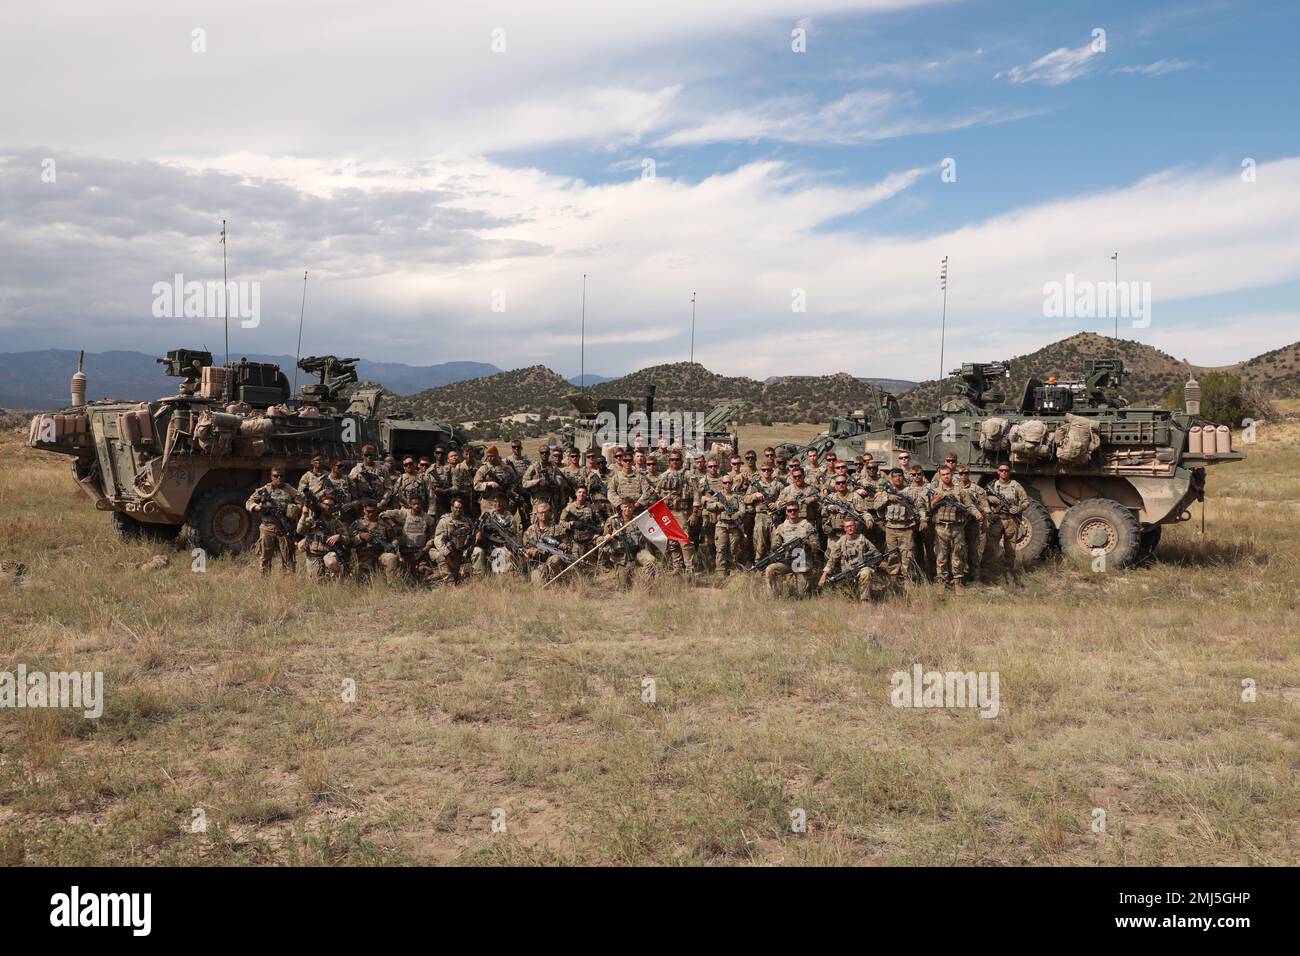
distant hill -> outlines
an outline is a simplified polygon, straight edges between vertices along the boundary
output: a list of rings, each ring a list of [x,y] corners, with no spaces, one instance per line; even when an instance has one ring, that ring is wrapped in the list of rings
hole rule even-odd
[[[69,388],[70,379],[77,366],[78,351],[49,349],[39,351],[0,353],[0,405],[13,408],[44,409],[63,407],[70,401]],[[87,353],[85,360],[89,399],[149,400],[176,393],[177,380],[165,377],[154,355],[132,351],[108,351],[101,353]],[[388,391],[399,394],[408,393],[501,371],[496,366],[477,362],[451,362],[428,366],[414,366],[398,363],[377,363],[363,359],[357,363],[360,379],[382,383]],[[280,364],[292,381],[295,362],[293,357],[240,353],[238,357]],[[303,383],[304,373],[299,373],[299,384]]]
[[[1257,387],[1266,395],[1272,398],[1300,398],[1300,341],[1279,349],[1264,353],[1227,370],[1240,373],[1247,382]]]
[[[1171,388],[1186,380],[1189,374],[1200,369],[1144,343],[1122,339],[1118,341],[1090,332],[1082,332],[1027,354],[1009,358],[1012,374],[1005,387],[1008,402],[1018,400],[1026,380],[1031,376],[1043,379],[1052,374],[1063,380],[1082,378],[1084,359],[1120,356],[1126,370],[1120,392],[1134,404],[1159,404]],[[952,391],[951,378],[921,382],[899,399],[904,413],[915,413],[936,408],[941,399]]]
[[[456,422],[479,421],[502,419],[520,413],[573,415],[574,409],[565,397],[577,391],[564,378],[545,366],[537,365],[446,385],[388,401],[387,407],[392,410],[412,413],[418,417],[429,417]]]
[[[610,377],[586,373],[581,376],[574,376],[568,379],[569,384],[578,387],[595,385],[614,380]]]

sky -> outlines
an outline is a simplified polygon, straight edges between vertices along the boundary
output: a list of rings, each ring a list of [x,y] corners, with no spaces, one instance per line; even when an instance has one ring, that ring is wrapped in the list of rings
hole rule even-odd
[[[933,378],[944,364],[1010,358],[1081,330],[1111,333],[1110,314],[1054,315],[1045,292],[1052,283],[1135,282],[1150,309],[1118,320],[1120,333],[1201,365],[1225,365],[1300,339],[1300,58],[1300,5],[1290,2],[990,2],[986,0],[659,0],[655,3],[572,2],[168,2],[64,2],[0,6],[0,350],[223,347],[222,315],[159,314],[157,282],[222,280],[221,220],[230,280],[258,284],[257,326],[230,321],[231,355],[294,353],[306,284],[303,350],[419,364],[466,360],[612,375],[691,356],[694,296],[694,359],[725,375],[823,374]]]

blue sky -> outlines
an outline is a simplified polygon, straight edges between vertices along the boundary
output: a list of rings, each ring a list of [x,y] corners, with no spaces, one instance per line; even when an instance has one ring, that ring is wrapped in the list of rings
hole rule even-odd
[[[265,321],[240,336],[246,352],[292,352],[302,269],[312,270],[311,349],[416,363],[469,358],[509,367],[541,363],[575,374],[580,276],[589,273],[587,369],[606,374],[686,357],[691,290],[701,298],[696,357],[719,372],[756,375],[829,372],[916,377],[933,375],[939,303],[938,258],[951,256],[949,354],[985,359],[1026,352],[1079,329],[1109,330],[1112,319],[1054,319],[1044,314],[1044,284],[1062,279],[1107,280],[1118,250],[1121,280],[1151,283],[1153,323],[1120,331],[1201,364],[1225,364],[1300,339],[1300,262],[1296,39],[1300,5],[1278,2],[1100,3],[874,0],[665,2],[648,9],[562,0],[434,11],[411,1],[368,10],[340,4],[174,3],[163,11],[129,0],[110,12],[86,2],[79,13],[10,7],[0,14],[0,187],[0,347],[163,348],[217,337],[210,320],[160,322],[149,311],[152,283],[176,274],[208,280],[220,266],[219,219],[231,219],[236,276],[261,283]],[[805,30],[806,53],[791,51],[791,30]],[[53,158],[60,178],[43,182],[40,164]],[[1245,157],[1257,163],[1255,181],[1241,180]],[[956,181],[941,179],[943,160],[955,161]],[[654,160],[655,180],[642,180],[643,161]]]

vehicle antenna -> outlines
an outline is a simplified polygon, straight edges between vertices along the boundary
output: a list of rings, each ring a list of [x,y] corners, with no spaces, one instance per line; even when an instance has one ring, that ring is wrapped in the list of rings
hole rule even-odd
[[[303,282],[304,282],[300,312],[300,321],[297,346],[297,353],[295,357],[293,388],[291,394],[296,394],[297,390],[296,385],[298,370],[298,363],[301,358],[301,344],[303,325],[303,321],[305,314],[305,300],[307,288],[307,283],[308,273],[305,269]]]

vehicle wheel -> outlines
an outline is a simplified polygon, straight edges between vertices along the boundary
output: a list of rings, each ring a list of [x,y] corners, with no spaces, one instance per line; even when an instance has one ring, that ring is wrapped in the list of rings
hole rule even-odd
[[[1016,538],[1017,560],[1023,565],[1031,564],[1043,558],[1052,549],[1056,536],[1056,529],[1045,506],[1036,500],[1031,499],[1028,506],[1019,518]]]
[[[1112,569],[1126,566],[1132,563],[1137,556],[1141,538],[1140,526],[1133,512],[1111,499],[1096,497],[1081,500],[1067,511],[1059,531],[1060,546],[1067,557],[1077,561],[1093,561],[1099,549],[1104,554],[1108,568]]]
[[[241,552],[251,549],[257,540],[258,524],[251,513],[244,508],[249,492],[245,489],[214,489],[203,494],[191,509],[187,532],[191,546],[203,548],[210,556]]]
[[[1135,562],[1143,567],[1154,563],[1156,550],[1161,539],[1162,525],[1156,525],[1141,532],[1138,552]]]
[[[125,540],[145,540],[163,543],[172,543],[180,532],[182,526],[178,525],[141,522],[123,512],[110,512],[110,523],[117,536]]]

